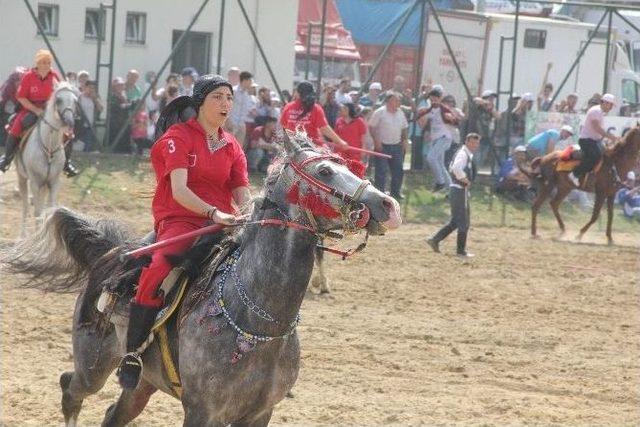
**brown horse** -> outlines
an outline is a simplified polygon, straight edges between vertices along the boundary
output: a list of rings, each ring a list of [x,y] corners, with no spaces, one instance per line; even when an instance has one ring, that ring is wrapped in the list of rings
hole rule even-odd
[[[615,194],[619,186],[619,177],[625,177],[628,171],[632,170],[637,161],[637,157],[640,150],[640,129],[636,126],[628,131],[620,141],[611,147],[606,147],[601,166],[594,176],[589,179],[586,188],[579,189],[595,193],[595,200],[591,219],[581,229],[576,239],[580,240],[589,227],[597,220],[605,200],[607,201],[607,223],[606,234],[609,244],[613,244],[612,231],[613,210]],[[533,238],[538,238],[536,223],[537,215],[541,206],[555,188],[556,192],[550,202],[551,207],[562,233],[565,233],[565,226],[559,213],[559,205],[571,191],[577,188],[568,177],[568,172],[558,172],[555,167],[560,160],[560,152],[556,151],[533,160],[532,167],[540,165],[541,175],[538,180],[539,184],[538,195],[532,206],[531,233]]]

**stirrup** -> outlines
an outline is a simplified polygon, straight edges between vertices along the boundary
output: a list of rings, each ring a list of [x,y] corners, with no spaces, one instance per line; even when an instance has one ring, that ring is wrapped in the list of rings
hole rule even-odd
[[[118,376],[119,382],[122,388],[132,390],[136,388],[139,384],[143,369],[143,363],[140,354],[136,352],[132,352],[124,355],[118,368],[116,375]]]

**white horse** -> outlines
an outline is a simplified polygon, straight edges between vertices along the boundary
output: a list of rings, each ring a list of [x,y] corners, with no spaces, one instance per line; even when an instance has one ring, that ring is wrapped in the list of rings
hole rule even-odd
[[[29,213],[29,187],[33,196],[34,214],[37,229],[39,220],[45,206],[45,191],[48,190],[47,207],[56,206],[60,183],[60,176],[65,163],[64,141],[63,140],[65,131],[72,129],[78,112],[78,98],[79,94],[76,88],[67,82],[61,82],[55,86],[54,91],[46,106],[45,110],[28,136],[17,156],[16,161],[19,190],[21,195],[23,212],[20,234],[23,238],[26,234],[26,224]]]

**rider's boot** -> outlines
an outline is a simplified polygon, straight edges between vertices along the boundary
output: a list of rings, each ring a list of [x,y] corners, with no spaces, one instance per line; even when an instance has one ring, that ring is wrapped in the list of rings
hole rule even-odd
[[[66,176],[70,178],[76,176],[79,172],[77,168],[71,163],[71,158],[73,147],[72,141],[69,141],[65,147],[65,160],[64,171]]]
[[[17,151],[19,144],[19,138],[12,135],[8,133],[6,140],[5,144],[6,144],[5,154],[0,157],[0,171],[6,172],[10,165]]]
[[[127,331],[127,340],[126,347],[127,353],[122,359],[119,367],[117,373],[120,385],[125,389],[135,389],[139,383],[143,368],[143,364],[141,355],[138,350],[148,337],[158,312],[160,308],[140,305],[132,301],[130,304],[130,310],[129,323]]]
[[[474,257],[474,254],[469,253],[466,249],[467,236],[468,232],[458,232],[457,235],[457,256],[460,257],[465,258],[469,258]]]

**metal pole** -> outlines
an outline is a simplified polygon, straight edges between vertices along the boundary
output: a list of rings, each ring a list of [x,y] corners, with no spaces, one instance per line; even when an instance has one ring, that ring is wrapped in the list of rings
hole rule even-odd
[[[323,67],[324,57],[324,46],[325,38],[326,22],[327,0],[323,0],[323,4],[321,24],[321,31],[319,51],[318,79],[316,92],[319,94],[321,93],[322,85]]]
[[[438,14],[432,0],[428,0],[430,5],[431,10],[438,26],[441,34],[445,42],[448,51],[451,57],[458,74],[463,84],[468,100],[471,100],[472,98],[471,92],[465,78],[464,77],[449,41],[441,22]],[[516,12],[518,9],[517,5]]]
[[[606,93],[608,88],[609,67],[609,63],[611,44],[611,40],[612,18],[613,14],[612,9],[606,9],[606,13],[608,14],[608,28],[606,44],[605,62],[604,67],[603,87],[602,94]]]
[[[416,82],[414,94],[416,108],[415,115],[417,112],[418,99],[420,95],[420,90],[422,78],[422,68],[423,58],[422,54],[424,49],[425,21],[425,13],[426,5],[425,0],[421,0],[420,17],[418,49],[416,57]],[[412,148],[411,169],[422,169],[423,165],[422,150],[422,137],[419,141],[415,141],[415,138],[418,124],[416,120],[413,123],[411,139],[412,141]]]
[[[137,102],[136,106],[143,104],[158,80],[160,75],[162,74],[176,53],[182,46],[183,43],[191,29],[210,0],[203,0],[203,2],[186,29],[181,35],[172,50],[170,54],[156,74],[156,77],[146,90],[139,101]],[[111,144],[109,148],[111,149],[117,145],[127,129],[126,125],[120,129],[114,140],[113,144]],[[129,123],[135,112],[135,108],[133,108],[129,113],[125,124]]]
[[[226,4],[226,0],[222,0],[221,5],[219,28],[218,48],[217,55],[217,63],[216,72],[219,76],[221,73],[221,66],[222,46],[223,38],[224,24],[224,20]]]
[[[309,76],[310,60],[311,54],[310,50],[311,46],[311,37],[313,29],[313,25],[310,21],[308,24],[308,31],[306,45],[305,71],[305,75],[304,80],[308,80]]]
[[[634,24],[629,20],[621,14],[620,15],[619,11],[614,9],[614,10],[616,14],[620,18],[637,32],[640,33],[640,28]]]
[[[584,46],[579,52],[577,57],[562,82],[557,89],[553,97],[552,96],[551,105],[555,101],[563,87],[576,67],[587,48],[590,44],[597,34],[600,27],[607,15],[607,12],[605,12],[594,30]]]
[[[110,108],[112,96],[111,86],[113,77],[113,66],[114,58],[115,38],[116,16],[116,6],[117,0],[112,0],[111,11],[111,24],[110,47],[108,75],[108,80],[107,87],[108,87],[106,100],[107,104],[106,109],[107,113],[106,116],[105,133],[103,143],[103,147],[108,146],[111,129],[110,122]]]
[[[47,47],[52,54],[55,62],[62,75],[62,78],[66,78],[66,73],[47,36],[45,33],[43,28],[28,0],[23,0],[28,10],[38,29],[39,33],[43,38]]]
[[[97,51],[96,64],[95,79],[98,92],[99,90],[99,79],[101,59],[102,45],[102,38],[104,35],[102,30],[104,22],[103,14],[106,12],[102,3],[100,3],[99,11],[98,24],[98,28]]]
[[[509,147],[511,132],[511,117],[512,119],[511,109],[515,80],[515,73],[516,59],[519,21],[520,5],[520,0],[516,0],[516,11],[514,25],[511,71],[509,90],[509,96],[507,106],[507,114],[505,138],[505,147]]]
[[[506,37],[502,36],[501,35],[500,40],[499,57],[497,79],[496,91],[497,95],[496,104],[496,110],[500,111],[499,108],[500,104],[501,86],[503,60],[504,44]]]
[[[383,50],[380,54],[369,74],[364,83],[363,82],[359,91],[361,95],[365,88],[371,81],[380,66],[382,62],[385,58],[386,54],[389,49],[395,42],[415,8],[419,4],[421,0],[416,0],[412,6],[408,8],[400,23],[392,37]]]
[[[282,92],[271,67],[267,57],[264,51],[256,33],[252,25],[245,8],[241,0],[237,0],[239,6],[243,15],[252,35],[267,69],[278,94],[281,100],[285,100],[284,99]]]

